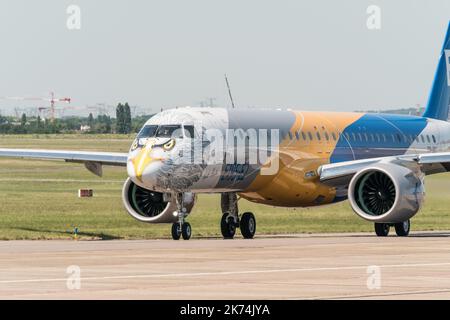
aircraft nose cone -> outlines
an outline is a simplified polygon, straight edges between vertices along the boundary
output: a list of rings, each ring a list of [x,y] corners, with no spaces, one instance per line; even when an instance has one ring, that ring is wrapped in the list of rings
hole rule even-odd
[[[163,165],[161,158],[157,157],[153,151],[151,146],[146,146],[140,150],[137,155],[129,159],[127,165],[128,176],[137,184],[143,186],[150,188],[157,186],[157,176]]]

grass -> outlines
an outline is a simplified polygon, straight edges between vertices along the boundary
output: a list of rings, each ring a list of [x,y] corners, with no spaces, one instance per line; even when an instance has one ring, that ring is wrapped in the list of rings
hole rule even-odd
[[[139,223],[129,216],[123,208],[121,200],[121,186],[127,175],[124,168],[104,167],[104,178],[99,178],[89,173],[82,165],[53,161],[0,159],[0,239],[73,239],[74,227],[79,229],[79,239],[133,239],[170,238],[170,226]],[[357,217],[350,208],[347,202],[327,206],[308,209],[287,209],[253,204],[244,200],[239,200],[240,212],[253,211],[257,218],[259,234],[271,234],[372,231],[372,224]],[[126,152],[133,139],[129,136],[107,135],[24,135],[22,136],[0,136],[0,147],[63,149],[112,151]],[[427,177],[427,195],[424,207],[413,220],[413,230],[450,230],[450,215],[447,211],[450,206],[450,174]],[[189,220],[193,227],[194,236],[219,236],[220,200],[218,195],[200,195]],[[79,199],[76,192],[80,188],[94,188],[94,197]]]

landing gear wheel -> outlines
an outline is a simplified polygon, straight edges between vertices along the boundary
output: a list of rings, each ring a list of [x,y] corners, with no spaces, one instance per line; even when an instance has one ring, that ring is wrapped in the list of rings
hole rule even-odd
[[[406,220],[406,221],[399,223],[397,223],[394,225],[397,236],[408,236],[410,231],[410,220]]]
[[[256,230],[256,220],[252,212],[245,212],[242,216],[240,220],[240,226],[241,232],[244,238],[247,239],[251,239],[254,237]]]
[[[376,223],[374,224],[376,235],[380,237],[384,237],[388,236],[390,228],[390,225],[386,223]]]
[[[232,239],[234,236],[236,232],[236,226],[233,217],[231,217],[226,213],[222,215],[221,224],[221,232],[225,240],[226,239]]]
[[[186,222],[182,224],[181,232],[183,240],[189,240],[191,238],[192,230],[191,225],[187,222]]]
[[[173,222],[171,232],[173,241],[174,240],[179,240],[182,232],[181,231],[180,223],[174,223]]]

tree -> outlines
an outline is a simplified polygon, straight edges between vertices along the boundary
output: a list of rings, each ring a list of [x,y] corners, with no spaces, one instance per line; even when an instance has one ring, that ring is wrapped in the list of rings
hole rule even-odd
[[[41,126],[41,118],[38,114],[37,121],[37,128],[40,128]]]
[[[94,118],[92,113],[89,113],[88,119],[87,122],[88,125],[92,130],[94,126]]]
[[[25,126],[27,122],[27,118],[25,113],[23,113],[21,119],[21,126],[24,127],[25,127]]]
[[[129,134],[131,131],[132,127],[131,110],[129,104],[126,102],[124,106],[124,128],[123,133]]]
[[[116,108],[116,132],[119,133],[124,133],[124,107],[120,102]]]
[[[110,116],[106,116],[105,114],[105,125],[106,133],[111,133],[112,125],[111,119]]]

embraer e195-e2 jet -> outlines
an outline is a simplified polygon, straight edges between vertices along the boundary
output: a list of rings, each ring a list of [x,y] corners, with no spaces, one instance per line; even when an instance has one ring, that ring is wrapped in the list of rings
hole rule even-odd
[[[196,193],[220,193],[222,214],[220,226],[223,238],[233,238],[238,227],[244,238],[254,238],[257,223],[252,212],[238,212],[238,196],[253,202],[274,206],[293,207],[317,206],[334,203],[348,199],[355,213],[362,218],[373,222],[377,236],[386,236],[393,225],[398,236],[408,236],[410,229],[410,220],[419,210],[424,200],[424,179],[426,175],[450,171],[450,125],[447,121],[450,101],[450,28],[449,24],[428,103],[423,116],[399,115],[376,113],[318,112],[266,109],[182,108],[167,110],[157,114],[147,121],[135,139],[128,154],[120,153],[20,149],[0,149],[0,157],[47,159],[57,159],[84,164],[88,170],[100,176],[104,165],[127,167],[128,177],[123,186],[122,199],[127,212],[137,220],[148,223],[171,223],[173,239],[190,239],[192,231],[190,224],[186,221],[196,201]]]

